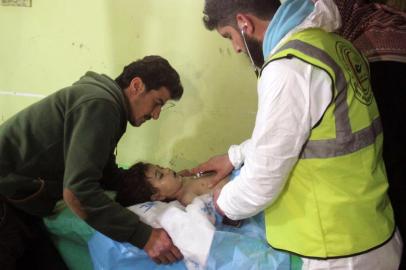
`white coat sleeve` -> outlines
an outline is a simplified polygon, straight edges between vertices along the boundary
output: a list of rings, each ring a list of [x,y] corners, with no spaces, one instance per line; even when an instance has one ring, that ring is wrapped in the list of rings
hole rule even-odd
[[[293,58],[275,61],[269,64],[264,70],[258,85],[258,108],[255,125],[252,135],[245,146],[239,146],[244,148],[243,155],[244,165],[241,169],[240,174],[223,188],[217,201],[218,205],[228,217],[235,220],[242,219],[255,215],[276,200],[284,186],[290,172],[297,161],[302,148],[309,136],[311,129],[321,118],[332,98],[332,81],[326,72],[317,68],[298,59]],[[240,159],[233,156],[229,159],[233,161]],[[235,151],[230,148],[229,154]]]

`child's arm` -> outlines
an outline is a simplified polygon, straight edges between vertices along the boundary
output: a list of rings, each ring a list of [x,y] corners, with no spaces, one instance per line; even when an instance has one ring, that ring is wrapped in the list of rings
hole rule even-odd
[[[187,205],[191,204],[194,198],[198,195],[192,192],[185,192],[179,199],[178,197],[178,201],[184,206],[188,206]]]

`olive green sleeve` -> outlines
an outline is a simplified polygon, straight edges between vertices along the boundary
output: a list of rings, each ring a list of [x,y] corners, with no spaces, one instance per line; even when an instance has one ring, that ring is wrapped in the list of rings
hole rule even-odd
[[[149,238],[152,228],[140,221],[139,217],[127,209],[112,200],[106,195],[101,187],[100,181],[103,175],[103,171],[111,156],[120,136],[120,117],[119,110],[114,103],[101,99],[92,99],[80,104],[67,113],[65,120],[64,149],[65,164],[64,185],[64,189],[69,189],[79,201],[82,209],[86,215],[85,220],[92,227],[109,237],[117,241],[124,242],[129,242],[141,248],[143,247]]]
[[[126,170],[122,168],[118,167],[117,163],[116,162],[116,158],[114,154],[111,154],[109,159],[105,167],[104,167],[102,179],[101,177],[100,182],[103,188],[107,190],[112,190],[117,191],[117,190],[124,175]]]

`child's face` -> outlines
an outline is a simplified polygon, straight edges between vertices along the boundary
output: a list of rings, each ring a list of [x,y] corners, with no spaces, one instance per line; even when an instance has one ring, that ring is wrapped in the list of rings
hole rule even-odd
[[[152,198],[153,200],[176,199],[175,194],[181,189],[182,185],[182,177],[175,172],[168,168],[163,168],[157,165],[149,165],[148,169],[145,175],[146,175],[148,180],[157,191]]]

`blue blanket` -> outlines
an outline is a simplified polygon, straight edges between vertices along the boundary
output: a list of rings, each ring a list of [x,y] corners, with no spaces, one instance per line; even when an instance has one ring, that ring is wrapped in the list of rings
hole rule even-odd
[[[289,255],[272,249],[266,242],[264,228],[264,220],[262,214],[258,214],[257,216],[244,220],[242,226],[238,228],[221,224],[221,217],[216,217],[216,230],[211,247],[206,269],[228,270],[243,269],[277,269],[286,270],[290,269]],[[187,270],[186,266],[182,261],[168,265],[159,265],[150,260],[144,251],[137,248],[128,243],[119,243],[109,238],[98,232],[96,232],[88,243],[90,252],[95,269],[101,270],[116,269],[124,270],[143,269],[162,270],[166,269],[175,270]]]
[[[222,224],[222,217],[216,214],[215,219],[215,231],[206,265],[206,269],[211,270],[231,270],[242,269],[247,270],[251,269],[282,270],[290,270],[290,255],[270,248],[266,240],[265,233],[264,218],[262,212],[254,217],[243,220],[240,228]],[[109,238],[98,232],[96,232],[88,243],[89,249],[95,270],[131,270],[135,269],[168,270],[186,270],[187,268],[184,262],[180,261],[169,265],[158,265],[151,260],[144,251],[139,249],[128,243],[119,243]],[[231,181],[240,171],[235,169],[230,176]]]

